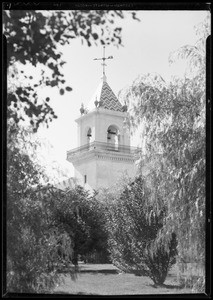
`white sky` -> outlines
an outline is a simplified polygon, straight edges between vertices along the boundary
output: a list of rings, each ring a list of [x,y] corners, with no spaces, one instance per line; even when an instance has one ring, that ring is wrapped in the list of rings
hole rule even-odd
[[[115,58],[107,62],[106,74],[108,83],[116,95],[122,89],[129,85],[136,79],[138,75],[155,72],[160,74],[165,80],[169,80],[172,75],[176,75],[183,76],[185,68],[184,62],[179,62],[169,67],[168,58],[170,53],[178,48],[187,44],[194,44],[197,39],[194,29],[194,26],[203,21],[208,13],[207,11],[138,11],[138,15],[142,22],[138,22],[127,17],[117,25],[122,27],[123,47],[110,46],[106,47],[106,56],[112,56]],[[39,134],[43,137],[47,138],[53,146],[51,153],[51,159],[56,161],[67,168],[67,176],[73,176],[73,168],[71,163],[66,162],[66,151],[71,149],[77,147],[77,128],[74,120],[80,115],[79,109],[82,102],[86,105],[89,101],[99,84],[102,73],[101,61],[92,61],[97,57],[102,57],[103,49],[101,46],[94,46],[88,47],[86,44],[82,45],[80,40],[75,39],[68,45],[61,48],[63,54],[63,58],[66,62],[63,69],[67,85],[73,88],[73,92],[66,92],[62,97],[56,89],[44,89],[41,94],[51,97],[50,103],[58,116],[50,125],[49,129],[43,128],[39,129]]]

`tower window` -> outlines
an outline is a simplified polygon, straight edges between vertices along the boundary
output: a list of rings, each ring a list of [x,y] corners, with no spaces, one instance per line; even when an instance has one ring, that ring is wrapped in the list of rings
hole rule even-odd
[[[87,132],[87,136],[89,139],[92,135],[92,131],[90,127]]]
[[[118,148],[120,140],[119,138],[120,136],[119,128],[118,127],[114,125],[110,125],[107,130],[107,142],[110,147],[110,150],[114,151],[118,151]]]
[[[84,175],[84,182],[86,185],[87,181],[87,175]]]

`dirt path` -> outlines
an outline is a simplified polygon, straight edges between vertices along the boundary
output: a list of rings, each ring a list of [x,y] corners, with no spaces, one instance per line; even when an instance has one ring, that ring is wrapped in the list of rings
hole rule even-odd
[[[132,295],[155,294],[175,294],[192,293],[191,289],[183,289],[178,285],[177,278],[174,272],[171,271],[168,276],[163,287],[155,287],[151,279],[147,277],[143,276],[137,276],[130,274],[119,273],[117,268],[110,264],[80,264],[80,272],[74,282],[68,274],[63,274],[62,277],[64,279],[64,283],[57,287],[54,291],[55,293],[68,294],[100,295]]]

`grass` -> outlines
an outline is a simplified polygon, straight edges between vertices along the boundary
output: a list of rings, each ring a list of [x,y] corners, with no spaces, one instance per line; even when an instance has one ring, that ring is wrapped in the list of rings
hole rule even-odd
[[[136,276],[132,274],[120,273],[118,269],[114,266],[110,264],[83,264],[83,263],[78,266],[80,271],[77,277],[73,282],[68,273],[61,274],[64,283],[57,287],[54,291],[54,293],[68,294],[89,295],[133,295],[156,294],[175,294],[192,293],[191,289],[183,288],[178,284],[175,267],[170,271],[165,282],[163,286],[155,286],[150,278],[143,276]]]

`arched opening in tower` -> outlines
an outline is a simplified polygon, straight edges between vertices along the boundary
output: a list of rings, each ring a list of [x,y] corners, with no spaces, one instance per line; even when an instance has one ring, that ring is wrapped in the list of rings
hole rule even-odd
[[[110,125],[108,128],[107,133],[107,143],[108,145],[110,150],[113,150],[118,151],[119,147],[120,139],[120,132],[118,127],[114,125]]]
[[[87,144],[90,144],[92,139],[92,131],[90,127],[87,132]]]

